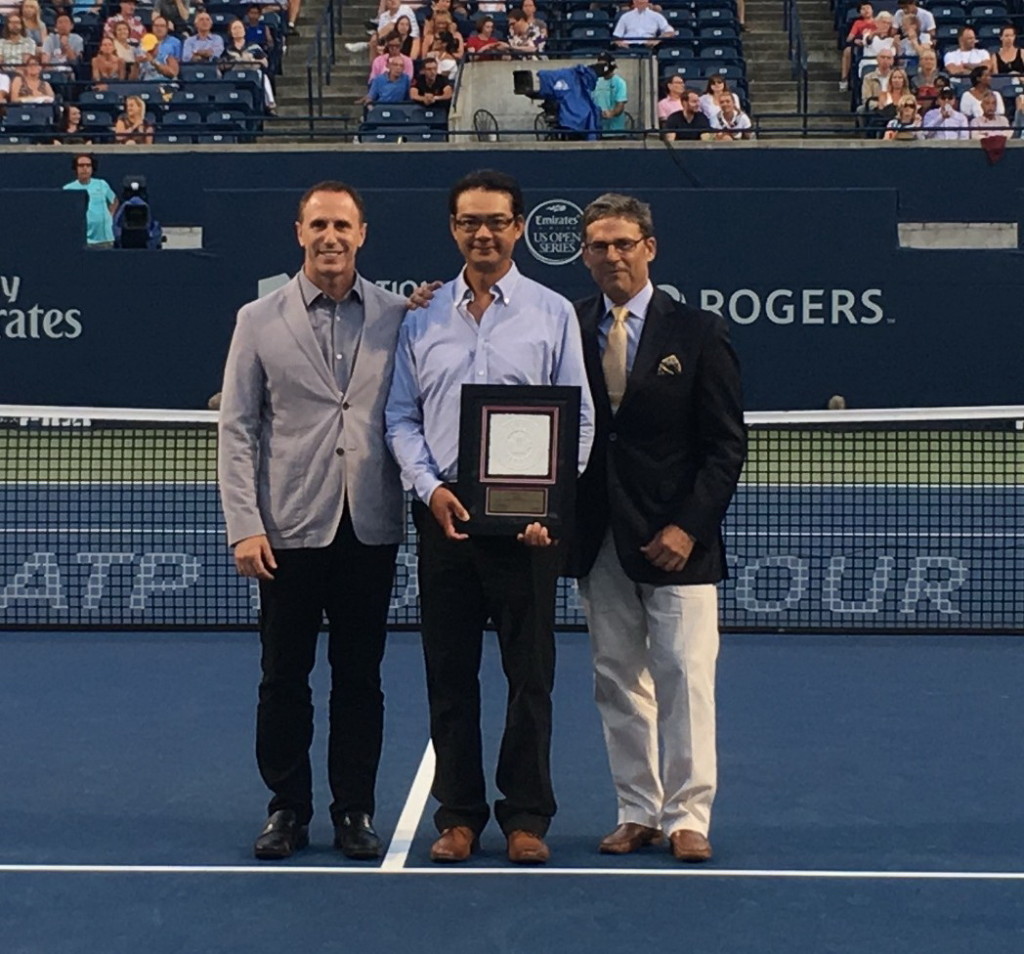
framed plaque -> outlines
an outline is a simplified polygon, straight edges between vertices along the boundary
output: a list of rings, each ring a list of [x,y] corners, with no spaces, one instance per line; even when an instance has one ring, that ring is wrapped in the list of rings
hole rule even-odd
[[[543,523],[555,537],[572,521],[578,465],[580,394],[579,387],[516,385],[462,385],[461,396],[458,492],[460,499],[471,515],[465,532],[480,535],[515,535],[531,522]]]

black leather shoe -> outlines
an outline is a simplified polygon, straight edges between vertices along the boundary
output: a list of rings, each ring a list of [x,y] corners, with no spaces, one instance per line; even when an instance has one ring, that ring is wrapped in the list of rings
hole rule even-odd
[[[347,857],[356,860],[371,860],[381,857],[383,853],[383,844],[374,829],[371,816],[365,813],[347,813],[342,815],[335,828],[334,846]]]
[[[278,860],[287,858],[308,845],[308,825],[299,825],[295,811],[289,810],[279,810],[270,815],[264,828],[254,843],[254,854],[257,859],[268,860]]]

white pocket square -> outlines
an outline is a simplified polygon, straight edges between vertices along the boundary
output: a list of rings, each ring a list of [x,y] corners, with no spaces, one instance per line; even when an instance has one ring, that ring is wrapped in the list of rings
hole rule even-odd
[[[657,375],[675,375],[681,373],[682,369],[681,363],[676,355],[670,354],[661,359],[657,369]]]

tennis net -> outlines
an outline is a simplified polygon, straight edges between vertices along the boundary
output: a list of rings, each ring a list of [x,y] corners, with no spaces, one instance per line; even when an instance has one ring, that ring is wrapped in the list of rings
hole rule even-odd
[[[903,410],[747,413],[751,452],[725,526],[731,577],[720,587],[723,629],[749,632],[1024,633],[1024,407]],[[0,629],[241,629],[255,626],[259,594],[253,582],[237,577],[226,542],[216,486],[216,413],[202,412],[0,406]],[[394,628],[418,627],[415,543],[412,526],[400,551],[390,617]],[[584,623],[572,581],[562,581],[556,622],[567,629]]]

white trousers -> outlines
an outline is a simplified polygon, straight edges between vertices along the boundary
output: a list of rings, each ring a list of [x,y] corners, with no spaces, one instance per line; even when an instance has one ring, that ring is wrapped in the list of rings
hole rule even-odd
[[[623,572],[609,531],[590,574],[578,583],[589,627],[595,674],[595,699],[601,716],[611,771],[617,794],[619,823],[631,822],[662,829],[667,834],[686,828],[707,835],[717,783],[714,686],[719,640],[716,586],[712,584],[655,586],[635,583]],[[659,732],[663,746],[659,771]]]

